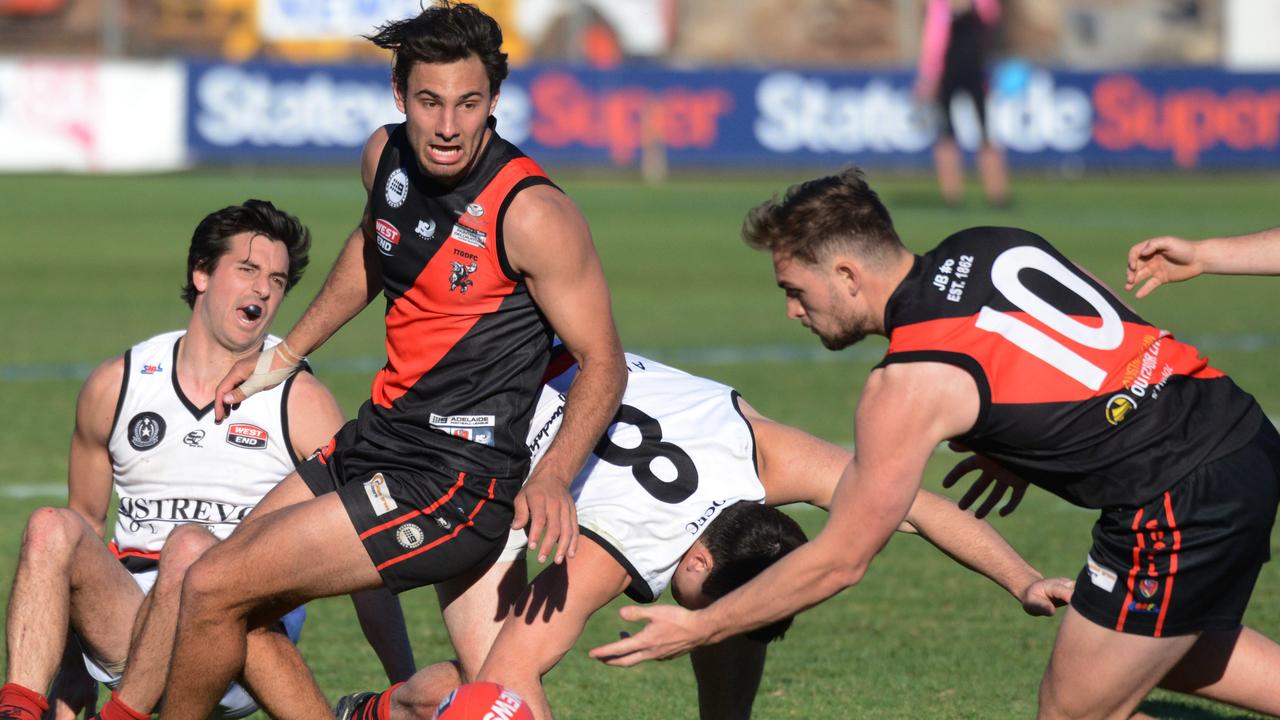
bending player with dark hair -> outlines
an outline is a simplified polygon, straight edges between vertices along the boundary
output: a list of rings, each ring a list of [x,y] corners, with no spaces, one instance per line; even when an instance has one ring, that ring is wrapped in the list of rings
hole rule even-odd
[[[262,497],[341,425],[343,417],[330,393],[308,372],[243,404],[238,423],[221,429],[213,423],[212,404],[216,384],[240,357],[255,356],[280,340],[266,334],[286,293],[298,282],[307,264],[311,234],[296,218],[263,201],[251,200],[213,212],[199,223],[191,239],[183,298],[192,310],[187,328],[145,340],[93,370],[79,394],[69,460],[67,508],[38,508],[28,520],[8,611],[6,684],[0,692],[0,717],[18,720],[42,718],[50,699],[59,718],[76,714],[79,704],[64,684],[44,698],[71,630],[75,652],[64,665],[64,680],[77,674],[72,663],[87,666],[91,675],[116,690],[100,715],[107,720],[146,716],[158,704],[168,664],[184,572],[196,557],[232,533],[247,516],[270,512]],[[274,713],[285,711],[306,688],[292,680],[308,672],[291,649],[306,613],[300,608],[252,637],[250,655],[271,662],[247,665],[244,678],[253,696],[238,684],[220,687],[219,717],[243,717],[262,705]],[[399,607],[390,595],[364,598],[362,620],[385,623],[398,619]],[[392,678],[409,676],[414,668],[406,644],[398,648],[377,646]],[[102,543],[113,492],[120,497],[111,543]]]
[[[799,502],[827,507],[849,452],[760,415],[728,387],[628,353],[629,378],[619,413],[573,486],[585,543],[564,566],[546,569],[522,591],[523,582],[502,584],[513,575],[523,579],[523,536],[514,532],[503,558],[477,586],[489,588],[486,593],[464,597],[474,625],[449,628],[462,665],[439,664],[423,669],[406,684],[380,694],[362,693],[344,698],[337,707],[340,720],[382,720],[429,716],[431,707],[463,679],[493,681],[519,692],[539,720],[552,717],[540,680],[575,643],[590,615],[621,594],[650,603],[670,585],[674,599],[684,607],[698,609],[741,585],[806,541],[793,519],[771,506]],[[1064,578],[1044,580],[989,527],[940,497],[921,491],[900,530],[920,534],[960,562],[990,577],[1017,598],[1029,613],[1049,615],[1070,597],[1072,583]],[[791,619],[783,618],[713,648],[703,648],[693,657],[703,718],[748,717],[764,666],[766,641],[782,636]],[[554,366],[559,373],[544,388],[528,440],[535,457],[557,431],[564,406],[563,390],[573,383],[576,367]]]
[[[216,413],[222,419],[230,406],[289,377],[301,360],[381,294],[385,296],[386,363],[374,379],[370,398],[324,449],[281,483],[272,500],[287,507],[251,524],[191,566],[183,589],[181,618],[162,718],[204,720],[220,684],[239,673],[245,661],[245,633],[287,607],[315,598],[386,586],[396,593],[426,585],[466,586],[469,576],[499,554],[512,526],[527,526],[541,558],[561,562],[576,550],[577,526],[569,485],[615,410],[626,378],[608,288],[584,217],[534,162],[497,134],[493,114],[507,67],[499,24],[472,5],[440,3],[411,18],[384,26],[370,40],[393,51],[392,91],[406,122],[374,131],[361,156],[367,207],[319,293],[279,347],[237,365],[219,387]],[[531,475],[525,437],[555,332],[584,369],[568,394],[563,429]],[[291,716],[314,719],[330,711],[327,704],[292,707]]]
[[[930,455],[940,442],[954,440],[975,451],[989,474],[1015,476],[1098,513],[1092,540],[1039,689],[1040,717],[1128,717],[1154,686],[1196,694],[1270,714],[1280,714],[1280,646],[1241,623],[1270,544],[1280,493],[1280,435],[1256,401],[1187,345],[1133,313],[1117,296],[1036,234],[1016,228],[982,227],[957,232],[926,253],[914,255],[902,244],[886,208],[858,170],[794,185],[750,212],[742,230],[747,245],[769,252],[789,315],[813,331],[828,349],[842,349],[872,333],[889,337],[888,352],[865,383],[856,412],[857,454],[843,472],[826,526],[814,539],[741,588],[703,610],[624,608],[624,618],[652,620],[635,636],[592,650],[594,656],[620,666],[677,654],[808,608],[859,582],[884,542],[911,506]]]

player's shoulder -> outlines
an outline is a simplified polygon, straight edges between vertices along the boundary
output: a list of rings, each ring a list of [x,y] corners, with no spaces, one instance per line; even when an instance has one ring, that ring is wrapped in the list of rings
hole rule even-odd
[[[367,190],[371,188],[374,182],[382,155],[393,133],[400,126],[395,124],[381,125],[374,130],[366,141],[362,152],[361,169],[362,180]]]
[[[124,386],[124,380],[128,365],[129,352],[105,360],[98,364],[89,374],[81,388],[77,403],[82,410],[116,405]]]
[[[1034,232],[1021,228],[1005,226],[976,226],[957,231],[946,237],[939,245],[939,249],[960,247],[985,248],[989,249],[1031,244],[1038,245],[1049,245],[1046,240]]]
[[[293,379],[289,393],[289,414],[302,413],[309,413],[337,405],[332,393],[325,384],[308,371],[297,372]]]

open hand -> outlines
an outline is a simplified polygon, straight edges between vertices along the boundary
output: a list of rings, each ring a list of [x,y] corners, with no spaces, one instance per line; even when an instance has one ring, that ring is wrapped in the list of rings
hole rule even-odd
[[[628,667],[650,660],[667,660],[682,655],[707,642],[710,637],[701,630],[695,612],[673,605],[664,604],[640,607],[636,606],[625,606],[619,612],[620,617],[627,621],[649,621],[647,625],[637,633],[591,650],[589,656],[610,665],[620,667]]]
[[[967,510],[994,482],[995,486],[987,497],[975,511],[975,517],[979,519],[985,518],[999,503],[1007,493],[1011,493],[1009,499],[998,514],[1003,517],[1013,512],[1020,503],[1027,488],[1027,482],[1012,473],[994,461],[980,454],[974,454],[958,463],[947,473],[942,482],[943,488],[950,488],[962,477],[976,470],[980,473],[978,477],[957,503],[961,510]]]
[[[1135,294],[1137,298],[1144,298],[1161,285],[1190,279],[1202,273],[1203,269],[1197,258],[1197,244],[1174,236],[1160,236],[1136,244],[1129,250],[1125,286],[1129,292],[1142,283]]]
[[[534,473],[525,484],[514,500],[513,530],[527,526],[529,549],[538,548],[538,562],[544,564],[555,546],[554,562],[558,564],[576,554],[579,531],[575,504],[566,484],[546,473],[540,473],[535,469]]]

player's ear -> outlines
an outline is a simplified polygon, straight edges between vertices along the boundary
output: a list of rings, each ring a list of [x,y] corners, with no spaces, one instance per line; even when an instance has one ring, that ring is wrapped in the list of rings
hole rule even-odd
[[[850,296],[857,295],[860,289],[862,274],[861,267],[848,257],[836,257],[833,269],[838,285],[846,291]]]
[[[201,263],[192,270],[192,284],[197,293],[202,293],[206,292],[208,285],[210,272],[206,264]]]
[[[704,576],[709,573],[715,564],[714,559],[709,549],[699,540],[690,550],[682,566],[687,571],[691,573]]]
[[[400,113],[406,113],[406,103],[405,98],[394,72],[392,75],[391,82],[395,104]]]

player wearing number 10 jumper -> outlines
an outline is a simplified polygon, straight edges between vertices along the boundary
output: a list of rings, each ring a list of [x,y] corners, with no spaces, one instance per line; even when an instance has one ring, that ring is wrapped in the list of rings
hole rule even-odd
[[[872,333],[889,337],[889,352],[868,378],[856,411],[857,452],[834,495],[828,523],[817,537],[739,590],[695,613],[672,608],[626,609],[624,615],[653,621],[637,635],[597,649],[592,654],[618,666],[670,656],[792,614],[855,584],[911,505],[927,460],[939,442],[952,439],[974,450],[985,475],[1006,482],[1029,481],[1081,506],[1102,510],[1040,690],[1040,717],[1127,717],[1155,685],[1280,714],[1280,688],[1272,679],[1280,663],[1280,646],[1239,624],[1262,564],[1266,563],[1280,489],[1280,437],[1254,399],[1185,344],[1140,318],[1107,289],[1034,233],[1011,228],[976,228],[955,234],[919,257],[904,248],[882,203],[857,169],[798,185],[750,212],[743,230],[748,245],[771,252],[778,285],[786,292],[788,314],[810,328],[831,349],[841,349]]]

